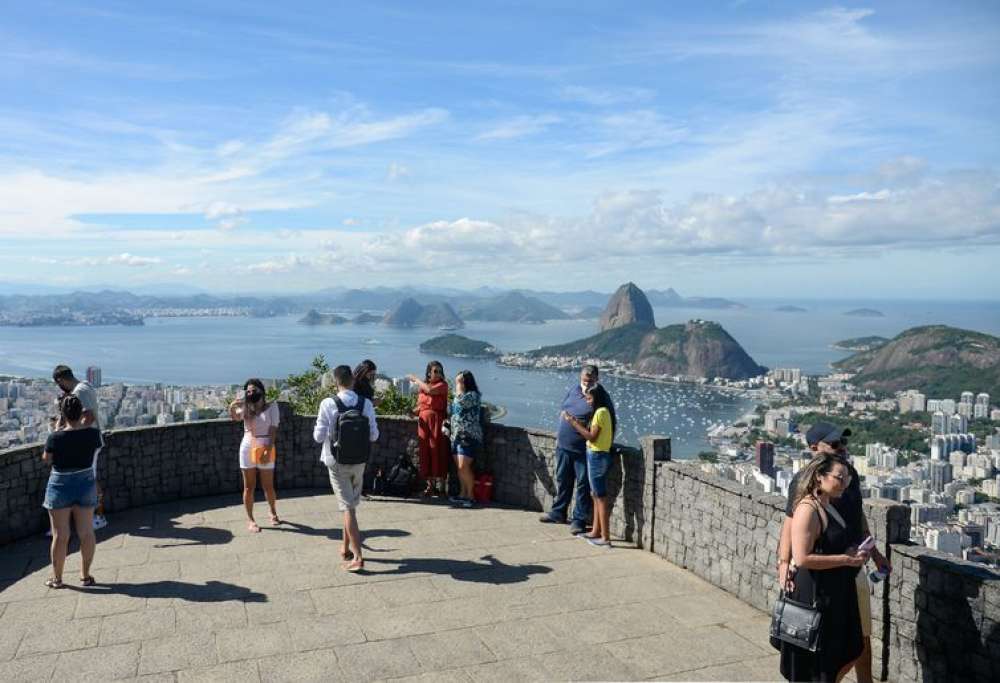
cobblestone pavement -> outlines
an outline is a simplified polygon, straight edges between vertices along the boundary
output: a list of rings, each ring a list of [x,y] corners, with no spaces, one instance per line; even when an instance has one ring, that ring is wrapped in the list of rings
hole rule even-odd
[[[459,510],[438,504],[392,500],[367,500],[358,511],[367,545],[365,574],[350,574],[339,569],[340,518],[333,495],[325,494],[282,498],[278,507],[287,524],[250,535],[237,496],[189,500],[111,515],[111,527],[99,533],[93,589],[78,586],[79,554],[68,558],[64,590],[49,590],[42,584],[49,573],[46,539],[33,539],[4,547],[0,553],[0,681],[145,679],[154,681],[409,680],[446,681],[616,680],[775,680],[778,676],[776,654],[767,643],[767,616],[685,571],[653,555],[623,546],[603,551],[569,535],[567,526],[539,524],[536,513],[498,508]],[[266,520],[265,506],[258,502],[258,521]]]

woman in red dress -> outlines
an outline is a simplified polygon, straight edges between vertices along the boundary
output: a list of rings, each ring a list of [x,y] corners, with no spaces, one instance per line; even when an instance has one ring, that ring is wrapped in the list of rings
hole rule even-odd
[[[432,361],[427,365],[424,382],[412,374],[408,377],[419,389],[417,404],[420,475],[427,482],[423,495],[427,497],[434,495],[445,495],[444,481],[448,473],[448,466],[450,455],[450,444],[442,429],[447,416],[448,388],[442,364],[438,361]]]

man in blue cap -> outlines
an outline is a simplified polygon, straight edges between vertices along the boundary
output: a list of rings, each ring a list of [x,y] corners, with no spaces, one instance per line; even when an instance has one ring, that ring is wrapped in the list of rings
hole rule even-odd
[[[806,432],[806,441],[811,451],[816,455],[831,454],[840,457],[847,467],[851,481],[841,497],[830,501],[845,522],[852,545],[859,546],[870,534],[863,508],[859,475],[849,460],[847,453],[847,441],[852,431],[827,422],[817,422]],[[867,575],[862,566],[857,573],[856,588],[864,642],[864,651],[855,663],[855,671],[858,683],[868,683],[873,682],[870,638],[872,630],[872,624]],[[794,512],[792,503],[799,479],[798,474],[790,482],[786,516],[782,526],[778,550],[778,575],[780,584],[784,587],[789,577],[789,564],[791,560],[791,519]],[[888,561],[875,546],[869,553],[879,569],[887,572],[892,569]]]

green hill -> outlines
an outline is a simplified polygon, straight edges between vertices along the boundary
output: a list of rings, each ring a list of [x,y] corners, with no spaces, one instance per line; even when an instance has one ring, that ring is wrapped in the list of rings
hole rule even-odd
[[[499,355],[497,349],[487,342],[483,341],[470,339],[461,335],[453,334],[446,334],[425,341],[419,345],[420,352],[467,358],[493,358]]]
[[[519,292],[511,292],[504,295],[468,305],[462,307],[459,311],[460,316],[465,320],[537,323],[542,323],[548,320],[558,320],[567,319],[571,317],[561,309],[543,302],[536,298],[527,296]]]
[[[766,368],[758,365],[732,337],[718,323],[698,320],[657,328],[649,324],[635,323],[609,329],[587,338],[566,344],[544,347],[526,354],[530,357],[554,356],[592,358],[615,361],[629,365],[635,370],[645,374],[713,378],[744,379],[766,373]]]
[[[1000,338],[988,334],[939,325],[907,329],[880,348],[856,354],[834,364],[839,369],[858,372],[853,382],[861,387],[888,393],[908,389],[917,389],[931,397],[957,397],[962,391],[985,392],[993,396],[1000,395]]]

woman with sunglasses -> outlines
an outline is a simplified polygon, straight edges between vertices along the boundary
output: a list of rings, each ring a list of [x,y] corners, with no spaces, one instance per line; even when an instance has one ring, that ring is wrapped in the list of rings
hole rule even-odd
[[[276,435],[279,422],[279,410],[276,402],[267,402],[265,389],[261,379],[251,378],[244,383],[243,398],[234,400],[229,407],[230,416],[234,421],[239,420],[243,422],[244,431],[239,451],[239,463],[243,478],[243,500],[247,516],[247,529],[254,534],[260,532],[260,528],[255,521],[253,512],[256,483],[258,475],[270,510],[270,523],[275,526],[282,524],[276,509],[276,496],[274,481]]]
[[[448,437],[443,433],[443,426],[447,417],[448,389],[442,364],[435,360],[427,364],[423,382],[413,374],[408,376],[409,380],[418,387],[418,396],[416,412],[418,419],[418,437],[420,460],[420,475],[426,482],[426,487],[423,493],[424,497],[445,495],[444,481],[447,476],[450,453],[450,445]]]
[[[854,574],[868,560],[868,553],[854,548],[849,525],[831,502],[843,494],[850,484],[852,477],[844,461],[834,453],[821,453],[812,459],[799,473],[798,485],[792,493],[794,513],[791,523],[792,560],[785,588],[790,598],[798,602],[816,605],[822,614],[817,652],[813,652],[781,641],[780,672],[789,681],[839,681],[862,654],[864,646]]]

